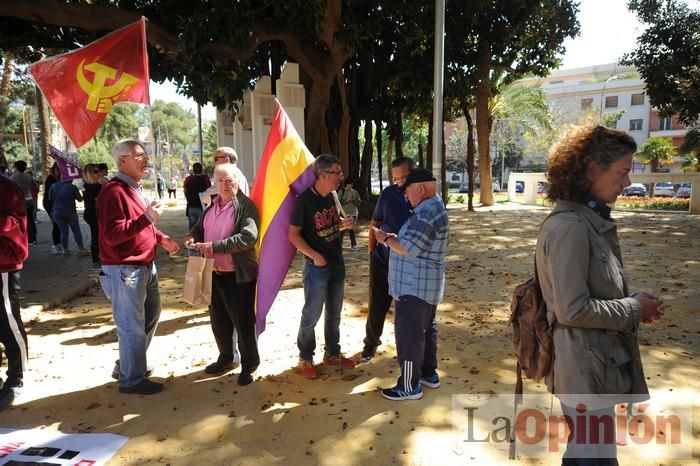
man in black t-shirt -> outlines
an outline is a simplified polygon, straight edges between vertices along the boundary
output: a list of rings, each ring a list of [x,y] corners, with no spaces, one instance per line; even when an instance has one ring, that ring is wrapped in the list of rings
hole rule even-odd
[[[314,379],[319,376],[312,360],[316,344],[315,337],[315,327],[325,306],[325,323],[324,327],[325,347],[324,363],[328,365],[338,365],[344,368],[354,368],[354,362],[340,354],[339,335],[340,317],[344,295],[345,268],[342,251],[341,229],[352,228],[353,220],[351,216],[341,218],[332,194],[340,185],[343,179],[343,173],[339,160],[333,155],[324,154],[318,156],[313,165],[316,181],[314,185],[299,196],[296,200],[290,224],[289,241],[306,256],[303,267],[303,279],[305,299],[297,340],[300,353],[300,360],[295,370],[306,378]]]
[[[203,208],[200,199],[199,194],[207,190],[211,185],[211,181],[207,176],[202,174],[203,166],[198,162],[193,164],[193,175],[188,176],[183,183],[187,203],[186,214],[188,218],[188,227],[190,231],[197,222],[203,213]]]

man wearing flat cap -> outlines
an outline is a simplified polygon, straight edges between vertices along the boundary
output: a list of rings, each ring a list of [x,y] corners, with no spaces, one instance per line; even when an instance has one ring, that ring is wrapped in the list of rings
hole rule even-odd
[[[397,354],[401,374],[395,387],[381,390],[385,398],[396,401],[418,399],[423,397],[422,386],[438,388],[440,384],[437,372],[437,324],[435,318],[437,305],[443,300],[445,281],[445,261],[448,237],[448,217],[442,200],[436,193],[436,179],[428,169],[419,168],[410,172],[403,187],[409,201],[414,208],[414,213],[396,234],[375,231],[376,239],[389,247],[392,251],[389,262],[389,283],[390,293],[395,301],[395,331]]]

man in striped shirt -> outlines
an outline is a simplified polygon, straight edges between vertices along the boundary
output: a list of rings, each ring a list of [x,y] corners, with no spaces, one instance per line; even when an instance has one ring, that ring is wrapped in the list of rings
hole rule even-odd
[[[422,386],[438,388],[440,384],[437,372],[437,326],[435,318],[437,305],[443,300],[445,282],[445,261],[448,237],[448,217],[442,200],[436,193],[436,179],[430,171],[420,168],[409,173],[403,188],[415,212],[396,234],[375,230],[375,238],[392,249],[389,262],[389,291],[395,302],[395,331],[397,354],[401,372],[396,386],[381,390],[385,398],[398,401],[423,398]]]

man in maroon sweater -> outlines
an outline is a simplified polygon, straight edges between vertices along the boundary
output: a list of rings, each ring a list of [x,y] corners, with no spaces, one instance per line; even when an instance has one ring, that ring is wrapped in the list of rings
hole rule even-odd
[[[20,284],[20,271],[28,255],[27,215],[23,191],[12,180],[0,175],[0,339],[8,359],[7,379],[0,390],[0,409],[7,408],[15,399],[15,390],[23,386],[23,373],[26,367],[27,357],[27,336],[21,318],[19,300]]]
[[[118,174],[104,185],[97,199],[96,207],[99,227],[101,269],[100,278],[104,292],[111,300],[119,344],[119,358],[113,371],[118,375],[120,393],[152,394],[163,390],[163,384],[149,380],[147,370],[146,351],[155,332],[160,314],[160,302],[157,273],[155,264],[156,246],[161,245],[172,255],[180,249],[178,244],[154,226],[162,211],[162,206],[159,201],[150,202],[145,196],[141,182],[148,169],[148,157],[141,142],[134,140],[123,140],[116,143],[112,152],[118,168]]]

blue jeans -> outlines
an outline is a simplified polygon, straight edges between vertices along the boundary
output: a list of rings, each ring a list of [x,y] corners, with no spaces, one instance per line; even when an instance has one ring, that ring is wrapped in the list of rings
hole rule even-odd
[[[302,313],[297,341],[301,359],[312,361],[316,345],[315,326],[319,320],[325,303],[324,337],[325,341],[325,352],[329,355],[340,355],[339,334],[339,326],[344,294],[344,282],[345,274],[344,270],[333,270],[330,266],[319,267],[306,259],[303,266],[303,278],[305,302]]]
[[[102,270],[106,277],[101,277],[103,287],[107,296],[111,298],[114,321],[116,325],[119,345],[119,385],[123,387],[131,387],[144,380],[147,367],[146,352],[156,330],[161,310],[156,266],[153,262],[150,266],[128,265],[103,265]]]
[[[203,209],[202,208],[198,208],[188,207],[187,212],[189,229],[190,231],[199,220],[203,213]]]
[[[54,212],[53,215],[53,219],[58,226],[60,233],[62,246],[64,250],[68,251],[69,233],[69,227],[73,233],[75,241],[79,248],[83,249],[84,245],[79,223],[77,212],[73,211],[68,211],[66,212],[62,211]]]

